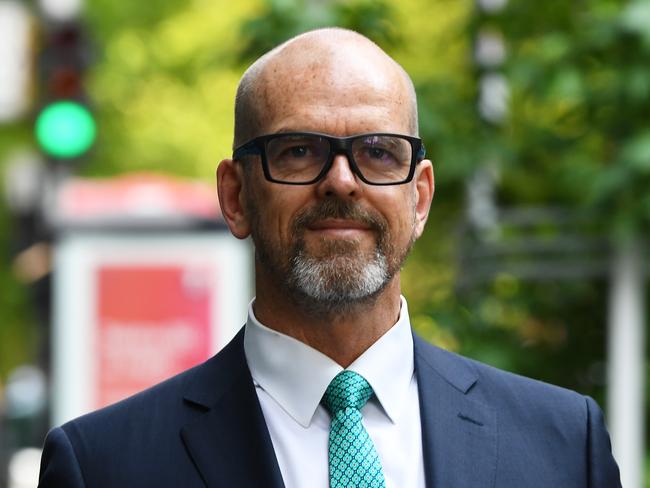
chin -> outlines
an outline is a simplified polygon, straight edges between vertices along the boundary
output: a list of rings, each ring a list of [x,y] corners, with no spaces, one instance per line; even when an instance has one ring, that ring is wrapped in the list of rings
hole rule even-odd
[[[290,288],[306,299],[321,307],[339,307],[349,304],[359,303],[376,295],[387,285],[391,278],[385,256],[376,251],[364,256],[358,253],[328,253],[328,257],[317,257],[303,252],[293,259],[289,280]]]

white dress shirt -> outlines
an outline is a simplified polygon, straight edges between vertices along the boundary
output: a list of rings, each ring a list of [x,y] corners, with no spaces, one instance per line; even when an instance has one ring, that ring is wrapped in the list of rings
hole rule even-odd
[[[300,341],[266,327],[255,318],[251,301],[245,332],[244,345],[245,353],[286,488],[329,488],[328,443],[331,416],[320,402],[329,383],[343,368],[330,358]],[[406,300],[402,296],[400,317],[398,322],[347,368],[363,376],[373,388],[375,394],[361,410],[364,424],[380,457],[387,488],[425,488],[418,390],[414,370],[413,344]]]

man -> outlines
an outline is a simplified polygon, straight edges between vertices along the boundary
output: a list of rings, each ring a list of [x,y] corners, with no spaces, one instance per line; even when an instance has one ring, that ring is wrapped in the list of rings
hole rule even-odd
[[[235,238],[252,237],[255,244],[256,294],[246,326],[222,352],[202,365],[124,401],[54,429],[45,441],[40,486],[327,487],[498,487],[611,488],[621,485],[600,411],[593,400],[563,389],[502,372],[428,345],[411,334],[406,301],[400,294],[400,268],[411,246],[423,231],[434,191],[432,167],[417,136],[416,100],[412,83],[404,71],[372,42],[356,33],[340,29],[326,29],[300,35],[263,56],[245,74],[236,93],[234,158],[221,161],[217,171],[219,200],[224,217]]]

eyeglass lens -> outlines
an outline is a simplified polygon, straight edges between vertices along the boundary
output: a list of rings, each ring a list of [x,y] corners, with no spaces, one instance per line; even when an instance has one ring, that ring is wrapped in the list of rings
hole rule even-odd
[[[277,180],[298,183],[314,180],[320,173],[330,158],[331,145],[328,139],[314,135],[287,135],[267,140],[266,151],[267,163],[271,177]],[[353,139],[351,146],[351,155],[360,172],[367,181],[374,183],[386,183],[402,181],[408,177],[412,158],[412,146],[408,140],[396,136],[376,135],[367,135]]]

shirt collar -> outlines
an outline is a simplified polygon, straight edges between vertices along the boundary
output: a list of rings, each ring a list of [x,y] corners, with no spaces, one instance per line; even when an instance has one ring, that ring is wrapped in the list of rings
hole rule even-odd
[[[266,327],[257,320],[253,311],[253,300],[249,306],[244,341],[244,349],[253,380],[271,396],[291,417],[304,427],[309,426],[325,391],[330,382],[343,368],[330,358],[311,347],[291,337]],[[347,368],[362,375],[372,387],[378,401],[391,421],[397,422],[402,411],[414,370],[413,344],[406,300],[402,296],[400,316],[396,324],[392,327]]]

